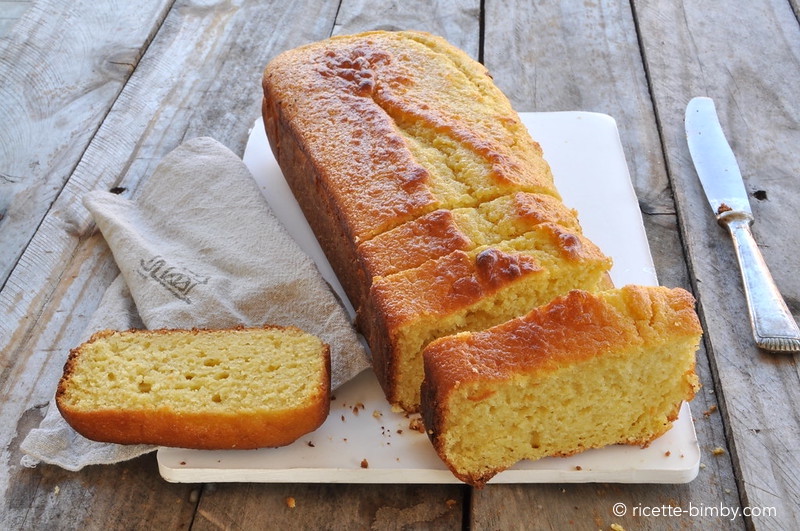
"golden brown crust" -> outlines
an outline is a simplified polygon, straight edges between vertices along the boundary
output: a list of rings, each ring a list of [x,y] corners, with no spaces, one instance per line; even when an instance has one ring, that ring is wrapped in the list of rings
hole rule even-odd
[[[317,429],[327,417],[330,401],[320,395],[318,400],[302,409],[266,414],[194,414],[176,413],[168,410],[146,411],[105,410],[89,412],[74,411],[59,405],[59,411],[72,428],[85,437],[94,441],[122,444],[146,444],[195,449],[251,449],[289,445],[300,437]]]
[[[513,204],[515,208],[515,213],[518,218],[528,226],[533,226],[541,223],[548,222],[556,223],[574,231],[580,230],[577,220],[577,213],[573,210],[569,209],[560,201],[553,197],[542,194],[534,194],[522,192],[517,192],[514,196]]]
[[[315,162],[307,156],[305,147],[300,144],[300,136],[293,131],[290,121],[284,116],[279,104],[280,100],[271,94],[271,86],[264,83],[265,97],[263,104],[263,113],[267,135],[273,152],[286,180],[293,192],[322,249],[327,257],[353,306],[357,309],[363,300],[365,278],[359,265],[357,249],[358,238],[350,229],[340,208],[335,200],[335,196],[330,190],[331,183],[319,176],[324,175]]]
[[[430,170],[416,159],[405,139],[405,128],[421,127],[457,142],[488,166],[483,188],[471,200],[476,203],[522,189],[558,196],[547,163],[541,158],[541,148],[532,141],[506,99],[491,81],[484,67],[438,37],[418,32],[373,32],[357,35],[338,37],[285,52],[271,61],[263,75],[265,128],[273,151],[292,190],[353,305],[360,308],[370,280],[362,268],[357,247],[375,236],[439,208],[458,206],[441,204],[432,187]],[[442,79],[454,83],[452,91],[444,91]]]
[[[494,248],[488,248],[476,254],[456,251],[437,260],[426,262],[420,267],[393,275],[374,279],[366,314],[373,323],[372,316],[379,316],[388,330],[394,330],[406,322],[420,316],[443,316],[467,307],[528,275],[542,273],[544,269],[535,257],[519,253],[510,253]]]
[[[184,330],[156,329],[126,331],[104,330],[96,333],[86,342],[70,351],[56,393],[56,404],[64,419],[81,435],[95,441],[123,444],[147,444],[195,449],[250,449],[283,446],[318,428],[326,420],[330,406],[330,346],[323,344],[324,371],[316,389],[301,406],[293,408],[255,411],[178,411],[165,407],[135,409],[109,408],[84,410],[72,406],[67,397],[76,366],[88,345],[119,334],[134,334],[140,336],[168,335],[177,333],[197,335],[220,330],[198,329]],[[290,326],[266,325],[262,327],[236,327],[230,331],[264,330],[279,330],[305,333],[300,329]]]
[[[385,276],[420,266],[426,261],[436,259],[458,250],[467,251],[480,245],[467,234],[468,229],[460,225],[452,210],[439,209],[380,234],[360,244],[358,252],[367,280],[380,276]],[[580,233],[581,229],[574,211],[565,207],[561,201],[551,196],[524,192],[518,192],[502,198],[503,204],[497,207],[498,212],[475,214],[485,218],[486,225],[512,225],[504,228],[503,233],[490,235],[482,234],[489,244],[520,236],[542,223],[554,223],[571,232]],[[478,211],[492,204],[490,201],[473,210]]]
[[[634,322],[622,316],[614,306],[603,299],[581,290],[575,290],[522,316],[487,330],[441,338],[430,343],[425,350],[426,370],[438,391],[442,393],[462,382],[491,379],[502,380],[517,372],[546,372],[593,357],[604,351],[630,344],[640,343],[652,333],[651,323],[655,321],[655,316],[667,311],[672,318],[668,320],[659,319],[659,326],[676,335],[699,335],[702,331],[694,307],[694,298],[685,290],[677,288],[626,286],[619,289],[628,302],[634,317]],[[635,320],[645,322],[648,326],[636,327]]]
[[[359,253],[365,270],[370,277],[385,276],[420,266],[426,261],[436,259],[458,250],[466,251],[476,246],[458,225],[451,211],[439,209],[381,234],[361,244],[359,248]]]

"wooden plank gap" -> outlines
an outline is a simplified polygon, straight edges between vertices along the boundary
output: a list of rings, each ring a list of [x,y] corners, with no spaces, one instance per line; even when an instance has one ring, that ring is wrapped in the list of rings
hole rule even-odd
[[[343,0],[339,0],[337,6],[336,12],[332,20],[332,23],[328,32],[329,37],[335,35],[337,25],[339,20],[339,16],[342,8]]]
[[[477,61],[484,65],[484,48],[485,44],[486,22],[486,9],[485,0],[480,0],[478,24],[479,24],[478,47],[478,52]]]

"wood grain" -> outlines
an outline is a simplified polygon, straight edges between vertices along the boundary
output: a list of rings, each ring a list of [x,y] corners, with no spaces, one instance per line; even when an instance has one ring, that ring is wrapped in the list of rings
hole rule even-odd
[[[481,5],[479,0],[429,2],[424,0],[405,1],[401,0],[346,0],[341,3],[332,34],[337,35],[376,30],[413,30],[426,31],[443,37],[477,60],[480,52],[480,36],[479,25]]]
[[[646,80],[636,39],[636,29],[628,2],[614,1],[580,2],[539,2],[486,0],[486,42],[484,54],[485,62],[499,87],[506,93],[518,111],[590,111],[608,114],[617,121],[636,191],[643,211],[650,214],[674,213],[674,207],[664,169],[664,163]]]
[[[607,113],[616,119],[631,175],[639,200],[659,280],[664,285],[691,288],[682,248],[668,176],[666,172],[654,110],[650,102],[649,88],[637,41],[634,15],[628,2],[605,1],[582,4],[519,1],[512,4],[487,1],[485,60],[497,83],[509,96],[517,109],[538,111],[585,110]],[[713,456],[713,448],[727,446],[719,414],[702,415],[716,405],[713,381],[704,352],[698,352],[698,371],[705,388],[691,404],[701,448],[703,466],[697,479],[686,485],[633,486],[629,485],[491,485],[473,495],[472,524],[477,528],[511,528],[519,514],[527,512],[544,527],[589,529],[608,528],[613,522],[634,529],[673,529],[701,523],[714,527],[722,523],[716,519],[698,520],[687,516],[665,520],[632,516],[632,507],[639,505],[649,507],[668,505],[688,508],[688,503],[738,505],[736,487],[729,455]],[[612,513],[614,503],[625,503],[631,510],[623,518]],[[509,7],[515,16],[505,15]]]
[[[740,280],[729,239],[713,220],[691,163],[682,128],[686,103],[695,95],[714,97],[722,124],[740,164],[756,219],[754,230],[764,256],[796,319],[800,311],[800,282],[797,272],[796,250],[800,244],[800,231],[792,230],[800,204],[797,185],[800,163],[796,147],[800,141],[800,107],[795,84],[785,81],[800,78],[800,30],[789,2],[764,0],[732,10],[721,3],[670,5],[647,1],[635,2],[644,50],[669,169],[675,191],[685,242],[708,335],[707,340],[743,506],[775,508],[777,514],[750,518],[745,521],[755,529],[800,528],[800,486],[796,472],[800,466],[800,453],[793,447],[800,438],[800,423],[797,412],[800,401],[800,378],[796,356],[773,355],[758,351],[752,342]],[[763,191],[767,198],[759,201],[754,192]]]
[[[42,0],[31,5],[6,38],[0,41],[0,143],[0,287],[4,284],[11,270],[75,167],[87,146],[136,65],[148,43],[159,27],[173,0],[151,1],[121,6],[114,3],[89,1],[65,2]]]
[[[215,484],[205,488],[193,525],[196,530],[245,527],[268,520],[271,529],[378,529],[382,530],[419,529],[462,529],[463,500],[466,487],[455,485],[385,485],[309,484],[303,485]]]
[[[31,4],[30,0],[13,0],[9,1],[0,1],[0,37],[2,37],[9,33],[11,29]]]

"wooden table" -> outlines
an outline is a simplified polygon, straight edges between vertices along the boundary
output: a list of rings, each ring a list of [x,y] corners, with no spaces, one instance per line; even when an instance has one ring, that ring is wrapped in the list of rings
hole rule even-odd
[[[551,2],[518,0],[421,1],[359,0],[324,1],[154,0],[127,2],[42,0],[30,2],[1,2],[0,79],[0,406],[2,454],[0,469],[0,529],[329,528],[471,528],[608,529],[614,523],[629,529],[700,528],[800,529],[800,373],[796,356],[767,354],[754,348],[731,243],[710,214],[688,154],[683,131],[683,112],[691,96],[713,96],[751,194],[757,240],[794,315],[800,314],[799,235],[797,217],[800,206],[800,5],[797,0],[709,1],[604,0]],[[164,155],[191,136],[210,135],[241,155],[260,102],[259,76],[270,58],[282,50],[327,36],[373,29],[417,28],[440,34],[486,64],[519,111],[585,110],[607,113],[617,120],[661,283],[694,291],[706,332],[697,363],[704,388],[691,404],[702,454],[700,476],[686,485],[563,484],[491,485],[479,491],[460,485],[170,484],[160,479],[153,454],[123,464],[91,467],[75,473],[42,464],[34,470],[20,466],[20,442],[42,419],[68,350],[75,345],[106,287],[117,274],[110,252],[78,201],[87,190],[134,187]],[[613,515],[617,503],[671,512],[674,516]],[[723,511],[745,509],[756,515],[732,518]]]

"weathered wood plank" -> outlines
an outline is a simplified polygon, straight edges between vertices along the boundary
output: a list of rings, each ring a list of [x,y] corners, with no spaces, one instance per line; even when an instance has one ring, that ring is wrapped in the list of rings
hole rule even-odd
[[[659,137],[653,118],[652,106],[636,40],[636,31],[628,3],[611,0],[585,3],[567,2],[511,2],[487,0],[484,61],[498,85],[508,96],[518,111],[560,111],[583,110],[609,114],[617,121],[637,194],[644,213],[674,213],[674,206],[664,170],[663,156],[659,148]]]
[[[135,530],[170,529],[189,529],[194,517],[200,486],[167,484],[159,480],[154,454],[109,467],[105,466],[92,467],[78,474],[53,467],[43,467],[33,470],[26,470],[16,477],[8,492],[8,501],[25,505],[7,507],[16,518],[4,517],[4,529],[75,529],[103,531],[117,529]]]
[[[299,485],[217,484],[206,486],[193,525],[196,530],[249,527],[268,521],[270,528],[277,529],[460,529],[463,511],[462,500],[467,487],[424,485],[381,485],[315,484]]]
[[[375,30],[414,30],[425,31],[445,37],[450,42],[463,50],[475,59],[479,58],[480,31],[479,33],[480,2],[476,0],[455,1],[451,0],[432,2],[421,0],[406,1],[400,0],[382,0],[375,2],[368,0],[346,0],[341,3],[332,34],[336,35]]]
[[[133,70],[152,36],[158,29],[173,0],[154,0],[133,4],[88,1],[70,2],[40,0],[32,4],[5,39],[0,40],[0,132],[0,287],[4,284],[11,270],[82,155],[87,145]]]
[[[686,245],[708,335],[707,339],[729,440],[744,506],[774,508],[776,514],[750,518],[747,523],[757,529],[800,528],[800,485],[796,471],[800,468],[800,452],[794,443],[800,439],[800,375],[797,356],[773,355],[758,351],[753,345],[741,286],[731,244],[723,229],[714,222],[690,160],[682,126],[685,107],[691,97],[702,95],[714,97],[727,136],[739,161],[756,219],[754,230],[764,256],[796,319],[800,311],[800,279],[797,275],[796,250],[800,244],[795,215],[800,209],[800,160],[796,148],[800,140],[800,105],[795,88],[800,84],[800,29],[791,5],[783,0],[764,0],[740,5],[734,10],[720,3],[699,5],[689,2],[668,5],[649,1],[635,2],[647,66]]]
[[[11,1],[0,1],[0,38],[4,37],[11,29],[31,4],[30,0],[13,0]]]
[[[659,279],[664,285],[690,287],[656,122],[636,35],[634,17],[628,2],[604,1],[587,3],[497,2],[487,0],[484,60],[499,86],[508,94],[518,111],[586,110],[606,113],[616,118],[623,146],[642,211]],[[727,446],[720,415],[709,413],[717,403],[704,350],[698,352],[698,371],[705,387],[692,403],[704,466],[696,480],[687,485],[538,485],[520,486],[492,485],[473,494],[472,523],[476,528],[513,528],[522,513],[543,528],[599,529],[617,522],[626,528],[647,529],[681,528],[699,523],[714,527],[729,524],[718,519],[694,519],[687,516],[665,519],[633,516],[633,506],[656,507],[670,505],[688,509],[689,504],[720,504],[738,507],[738,498],[729,455],[712,456],[712,449]],[[625,503],[630,510],[624,517],[613,514],[614,503]]]

